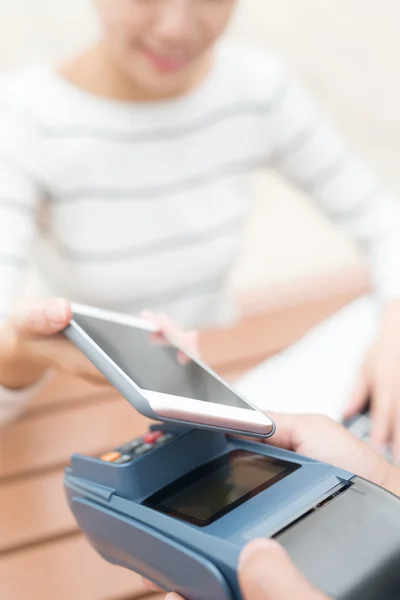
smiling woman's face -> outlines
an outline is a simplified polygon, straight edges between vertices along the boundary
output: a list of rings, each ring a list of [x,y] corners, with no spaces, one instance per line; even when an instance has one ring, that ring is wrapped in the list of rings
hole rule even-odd
[[[147,92],[157,95],[182,90],[196,75],[196,71],[201,68],[206,54],[226,28],[237,0],[96,0],[108,49],[120,68],[129,75],[133,82]]]

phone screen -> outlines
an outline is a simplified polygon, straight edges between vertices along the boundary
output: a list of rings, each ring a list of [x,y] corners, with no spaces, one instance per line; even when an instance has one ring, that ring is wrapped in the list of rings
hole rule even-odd
[[[91,316],[75,314],[74,320],[110,358],[113,362],[133,380],[141,389],[173,395],[213,403],[218,399],[218,404],[250,410],[256,410],[200,364],[193,360],[185,365],[178,364],[176,347],[157,345],[152,339],[152,333],[139,328],[106,320]]]

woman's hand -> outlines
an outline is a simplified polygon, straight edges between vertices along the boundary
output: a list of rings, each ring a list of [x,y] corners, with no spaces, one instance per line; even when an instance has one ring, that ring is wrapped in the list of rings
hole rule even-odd
[[[60,371],[82,375],[87,373],[90,379],[100,379],[99,374],[86,358],[60,334],[72,319],[72,311],[68,301],[61,299],[47,299],[17,306],[9,320],[2,325],[0,332],[0,384],[10,388],[19,389],[35,383],[49,367]]]
[[[275,420],[277,428],[276,433],[266,443],[287,449],[322,462],[326,462],[360,476],[400,496],[400,470],[391,465],[367,444],[357,438],[342,426],[326,417],[319,415],[296,415],[267,413]]]
[[[65,299],[46,299],[27,305],[17,307],[11,318],[0,328],[0,384],[12,389],[20,389],[34,383],[49,369],[83,378],[94,383],[107,384],[105,378],[87,358],[61,333],[69,323],[72,317],[71,304]],[[156,342],[165,343],[166,336],[176,339],[182,347],[187,347],[189,352],[197,352],[197,337],[193,332],[183,333],[164,315],[147,313],[147,317],[158,326],[159,331],[154,337]],[[183,363],[187,360],[182,352],[178,352],[178,360]]]
[[[383,316],[381,328],[376,340],[369,352],[360,374],[358,383],[355,388],[353,396],[344,416],[348,418],[358,413],[365,406],[367,399],[371,398],[371,406],[372,428],[371,441],[374,447],[380,451],[390,442],[394,458],[400,461],[400,299],[389,303]]]
[[[179,329],[165,313],[154,313],[150,311],[143,311],[142,314],[143,318],[154,323],[159,331],[152,337],[153,342],[162,345],[168,344],[168,338],[184,349],[185,347],[189,353],[193,355],[198,355],[199,349],[198,332],[194,330],[186,331]],[[183,365],[190,363],[190,357],[182,350],[178,350],[178,362]]]

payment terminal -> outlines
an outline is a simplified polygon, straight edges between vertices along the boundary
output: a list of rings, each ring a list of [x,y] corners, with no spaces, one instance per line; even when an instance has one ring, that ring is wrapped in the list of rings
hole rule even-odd
[[[392,600],[400,598],[400,500],[382,489],[343,470],[258,442],[236,437],[220,432],[167,423],[154,424],[142,437],[130,441],[97,458],[74,454],[65,475],[65,485],[69,504],[78,523],[92,545],[107,561],[139,573],[168,591],[176,591],[188,600],[241,600],[237,576],[238,558],[244,546],[253,538],[274,537],[281,543],[307,578],[330,597],[342,600]]]

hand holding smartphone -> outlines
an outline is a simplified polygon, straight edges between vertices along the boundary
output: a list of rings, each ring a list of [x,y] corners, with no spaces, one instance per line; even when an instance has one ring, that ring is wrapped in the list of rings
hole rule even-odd
[[[167,338],[169,345],[155,344],[152,339],[157,331],[156,325],[147,320],[80,305],[72,305],[73,319],[64,333],[87,357],[121,394],[131,403],[134,408],[149,418],[161,421],[169,421],[260,437],[269,437],[274,433],[275,427],[273,421],[236,392],[212,371],[175,340]],[[185,365],[180,364],[177,359],[178,350],[192,359]]]

